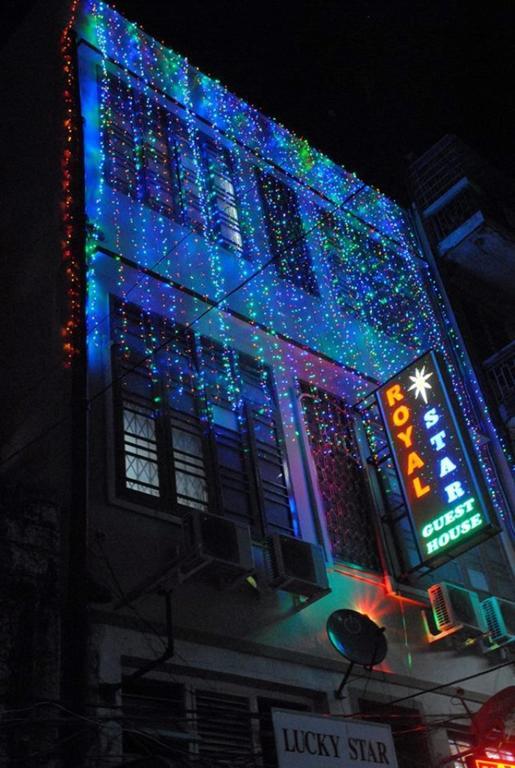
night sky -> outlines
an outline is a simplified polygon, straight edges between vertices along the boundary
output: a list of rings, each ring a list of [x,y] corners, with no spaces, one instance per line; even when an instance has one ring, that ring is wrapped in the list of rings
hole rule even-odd
[[[404,178],[408,155],[418,155],[447,132],[456,133],[498,166],[515,174],[515,1],[491,0],[485,4],[468,0],[299,0],[295,3],[266,0],[118,0],[118,10],[198,66],[265,113],[277,119],[350,170],[402,202],[406,202]],[[2,14],[8,24],[17,18],[32,3],[4,0]]]

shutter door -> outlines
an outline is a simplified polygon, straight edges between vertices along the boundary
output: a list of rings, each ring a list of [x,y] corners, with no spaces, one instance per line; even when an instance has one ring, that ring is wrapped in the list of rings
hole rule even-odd
[[[249,700],[245,697],[198,690],[196,696],[197,732],[199,739],[199,753],[201,765],[225,766],[229,767],[238,766],[253,765],[254,757]]]

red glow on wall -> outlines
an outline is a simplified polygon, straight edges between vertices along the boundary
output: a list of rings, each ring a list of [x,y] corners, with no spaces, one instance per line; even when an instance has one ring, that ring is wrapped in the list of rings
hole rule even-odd
[[[377,624],[381,625],[384,618],[387,614],[392,612],[382,593],[372,595],[368,595],[355,600],[353,605],[353,609],[365,615]]]
[[[353,602],[352,609],[366,616],[379,626],[383,626],[385,617],[395,611],[393,604],[386,600],[384,594],[381,592],[361,597]],[[375,668],[385,672],[391,672],[393,671],[385,660],[381,664],[377,664]]]

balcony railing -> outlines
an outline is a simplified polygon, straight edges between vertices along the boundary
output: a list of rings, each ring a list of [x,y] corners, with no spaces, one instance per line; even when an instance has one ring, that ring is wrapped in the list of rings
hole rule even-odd
[[[499,352],[489,358],[483,363],[483,367],[488,377],[494,395],[497,401],[501,415],[505,423],[515,418],[515,342],[514,340]]]
[[[466,224],[474,219],[480,210],[480,204],[478,196],[474,189],[468,183],[455,186],[453,196],[448,194],[442,205],[433,204],[434,213],[427,211],[425,214],[428,228],[431,234],[433,243],[439,244],[441,250],[448,250],[443,245],[448,239],[450,247],[462,238],[458,236],[458,230],[463,227],[463,238],[469,233]],[[482,223],[483,219],[480,215],[477,224]],[[475,223],[472,228],[476,227]]]

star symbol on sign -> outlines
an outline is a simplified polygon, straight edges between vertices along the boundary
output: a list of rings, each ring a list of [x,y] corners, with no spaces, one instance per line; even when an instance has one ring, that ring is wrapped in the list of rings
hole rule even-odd
[[[408,389],[408,391],[415,390],[415,399],[420,395],[425,403],[427,404],[427,392],[425,391],[432,388],[428,381],[428,379],[434,374],[431,372],[425,374],[425,365],[420,370],[416,367],[414,376],[409,376],[409,378],[413,383]]]

